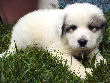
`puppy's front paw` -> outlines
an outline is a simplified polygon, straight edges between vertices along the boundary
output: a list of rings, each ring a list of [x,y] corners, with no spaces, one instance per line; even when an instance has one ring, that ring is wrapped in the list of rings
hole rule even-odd
[[[91,76],[92,74],[93,69],[89,68],[85,68],[85,71],[81,71],[77,74],[81,76],[78,76],[83,79],[86,79],[86,75],[87,76],[86,72],[90,74]]]
[[[87,75],[86,76],[86,72],[90,74],[91,76],[92,74],[93,69],[89,68],[85,68],[84,67],[80,68],[77,72],[76,70],[76,73],[74,69],[75,74],[79,77],[83,79],[85,79]]]
[[[100,66],[100,62],[103,61],[105,65],[106,64],[107,66],[107,60],[103,58],[104,59],[96,60],[94,65],[95,67],[96,68],[99,64]]]
[[[92,76],[93,69],[91,68],[86,68],[86,70],[84,70]]]

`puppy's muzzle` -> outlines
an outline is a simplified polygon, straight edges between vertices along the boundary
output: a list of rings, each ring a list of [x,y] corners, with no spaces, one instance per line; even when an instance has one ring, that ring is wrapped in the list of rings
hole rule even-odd
[[[81,39],[79,40],[78,41],[78,42],[81,47],[85,47],[88,41],[85,39]]]

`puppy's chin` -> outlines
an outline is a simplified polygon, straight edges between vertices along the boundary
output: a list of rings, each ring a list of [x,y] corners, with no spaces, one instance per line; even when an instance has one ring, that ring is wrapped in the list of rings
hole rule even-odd
[[[89,47],[87,46],[83,47],[79,46],[75,47],[73,45],[72,49],[76,51],[86,51],[91,50],[95,48],[95,46],[93,47]]]
[[[87,47],[83,47],[77,46],[72,46],[71,48],[76,51],[83,51],[89,49]]]

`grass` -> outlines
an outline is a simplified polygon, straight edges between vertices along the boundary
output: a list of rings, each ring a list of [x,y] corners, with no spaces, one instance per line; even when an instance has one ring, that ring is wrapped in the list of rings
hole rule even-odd
[[[100,49],[102,54],[107,60],[107,65],[105,65],[104,66],[103,61],[100,66],[96,67],[98,68],[96,69],[95,70],[93,64],[89,65],[94,69],[93,74],[93,76],[87,75],[87,79],[84,80],[79,78],[76,76],[70,71],[68,71],[68,67],[64,65],[63,67],[62,63],[62,59],[60,60],[58,60],[58,57],[52,57],[52,55],[47,52],[43,51],[42,49],[36,48],[28,48],[23,51],[17,52],[14,56],[10,56],[6,58],[0,58],[0,83],[35,83],[35,82],[38,83],[88,83],[93,82],[91,83],[102,82],[109,83],[110,81],[110,12],[106,13],[108,14],[105,14],[106,17],[108,22],[108,26],[106,30],[106,33],[104,34],[104,38],[102,43],[101,44]],[[13,25],[7,25],[3,24],[1,20],[0,21],[0,53],[3,52],[8,49],[8,47],[10,43],[11,32]]]

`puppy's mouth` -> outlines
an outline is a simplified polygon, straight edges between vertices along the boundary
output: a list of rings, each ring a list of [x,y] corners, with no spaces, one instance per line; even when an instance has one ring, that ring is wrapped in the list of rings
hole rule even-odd
[[[79,49],[82,50],[87,50],[89,48],[87,46],[81,47],[83,46],[79,46]]]
[[[96,47],[90,48],[89,49],[86,45],[85,47],[81,47],[77,48],[80,50],[78,51],[85,52],[95,49],[94,48]]]
[[[83,46],[76,46],[72,47],[74,50],[85,51],[89,49],[87,46],[81,47]]]

